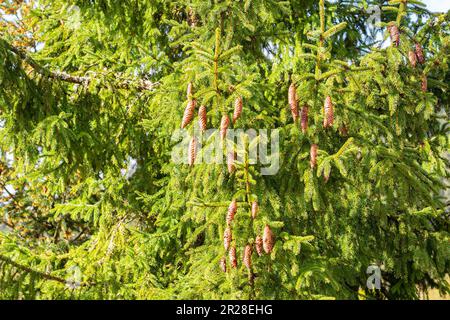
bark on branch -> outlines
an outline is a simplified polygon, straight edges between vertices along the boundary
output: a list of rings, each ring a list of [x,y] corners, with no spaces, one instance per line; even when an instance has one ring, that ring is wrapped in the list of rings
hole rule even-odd
[[[0,256],[0,260],[1,260],[12,266],[25,272],[35,274],[45,279],[59,282],[65,284],[67,283],[66,280],[52,275],[32,269],[26,266],[20,264],[5,256],[1,255]]]
[[[66,82],[83,85],[88,85],[97,76],[78,76],[69,74],[64,72],[56,71],[52,71],[47,69],[43,67],[29,56],[25,51],[19,48],[15,47],[10,44],[7,44],[10,50],[18,56],[21,60],[25,62],[29,65],[38,73],[49,78]],[[139,91],[146,91],[153,90],[158,85],[157,81],[156,83],[151,81],[142,79],[130,80],[120,80],[114,84],[117,88],[124,89],[131,89],[133,88]]]
[[[2,261],[12,266],[17,269],[21,270],[30,274],[34,274],[44,279],[58,282],[67,285],[74,285],[69,281],[64,279],[47,273],[35,270],[31,268],[18,263],[7,257],[0,254],[0,261]],[[91,285],[93,284],[84,283],[80,283],[77,285],[82,286],[86,286]]]

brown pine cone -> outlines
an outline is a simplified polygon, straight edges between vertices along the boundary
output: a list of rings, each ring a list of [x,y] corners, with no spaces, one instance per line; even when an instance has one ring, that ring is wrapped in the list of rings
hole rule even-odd
[[[294,122],[297,120],[298,116],[298,106],[296,89],[294,83],[292,83],[289,88],[288,93],[288,100],[291,112]]]
[[[427,92],[428,86],[428,82],[426,74],[423,74],[422,76],[422,80],[421,87],[423,93]]]
[[[243,106],[243,102],[242,97],[239,96],[235,101],[234,111],[232,121],[233,119],[233,124],[235,123],[240,116],[242,112]]]
[[[273,233],[268,225],[266,225],[264,229],[263,238],[263,245],[264,251],[268,254],[270,254],[272,252],[274,244],[274,237]]]
[[[260,256],[263,254],[263,240],[259,235],[257,236],[256,237],[255,242],[255,246],[257,254]]]
[[[256,200],[252,202],[251,211],[252,220],[253,218],[254,220],[257,216],[259,209],[258,203]]]
[[[236,153],[233,151],[229,152],[228,151],[227,158],[227,167],[229,174],[231,174],[235,171],[236,167],[235,167]]]
[[[390,24],[392,25],[388,26],[388,29],[390,33],[391,42],[397,47],[399,46],[400,42],[400,31],[398,27],[394,24]]]
[[[196,100],[194,99],[190,100],[189,100],[185,109],[183,117],[182,122],[181,128],[185,128],[191,121],[194,115],[194,113],[196,105]]]
[[[252,257],[251,259],[252,253],[252,246],[248,244],[247,244],[244,250],[243,262],[245,266],[249,269],[251,269],[252,263]]]
[[[229,117],[227,115],[223,115],[221,121],[220,132],[220,136],[223,141],[226,137],[227,132],[230,122]]]
[[[300,113],[301,123],[301,129],[303,133],[306,133],[308,128],[308,106],[305,104],[302,108]]]
[[[312,144],[310,150],[310,165],[312,169],[316,166],[317,162],[318,145],[316,144]]]
[[[206,108],[203,104],[199,109],[198,114],[198,120],[201,131],[204,132],[207,128],[207,113]]]
[[[420,64],[424,64],[425,62],[425,58],[422,46],[418,43],[416,43],[415,46],[415,53]]]
[[[229,226],[234,219],[235,215],[237,211],[237,201],[234,199],[233,199],[228,208],[226,220],[227,225]]]
[[[417,64],[417,56],[415,52],[411,50],[410,52],[409,50],[408,56],[411,66],[415,68]]]
[[[330,96],[327,96],[325,100],[324,107],[324,120],[323,124],[324,128],[327,128],[332,126],[334,122],[334,115],[333,104]]]
[[[196,150],[197,146],[196,145],[196,138],[194,137],[192,137],[191,142],[190,140],[189,147],[188,162],[189,166],[195,165],[194,164],[196,157]]]
[[[225,228],[223,239],[224,237],[224,247],[226,251],[229,249],[231,241],[232,241],[232,234],[231,229],[228,225],[226,229]]]
[[[230,248],[229,255],[230,264],[232,268],[236,268],[237,266],[236,249],[234,246]]]

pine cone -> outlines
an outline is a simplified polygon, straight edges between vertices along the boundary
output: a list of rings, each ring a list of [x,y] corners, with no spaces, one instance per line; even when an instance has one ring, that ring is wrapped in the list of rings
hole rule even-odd
[[[232,121],[233,119],[233,124],[235,123],[240,116],[242,112],[243,107],[243,103],[242,96],[241,98],[240,96],[236,98],[235,103],[233,116]]]
[[[196,157],[196,139],[194,135],[191,140],[189,144],[189,148],[188,161],[189,166],[191,166],[194,164]]]
[[[259,209],[258,203],[256,200],[252,202],[251,211],[252,220],[253,219],[255,219],[258,213]]]
[[[224,232],[224,247],[226,251],[229,249],[231,241],[232,241],[232,234],[231,229],[228,225]]]
[[[415,68],[417,64],[417,56],[415,52],[411,50],[408,54],[409,60],[412,66],[413,67]]]
[[[226,259],[227,258],[223,257],[220,260],[220,267],[223,272],[226,273],[227,270]]]
[[[260,256],[263,254],[263,240],[259,235],[257,236],[256,237],[255,242],[255,246],[257,254]]]
[[[327,128],[332,126],[334,122],[334,115],[333,104],[330,96],[327,96],[325,100],[324,107],[324,120],[323,124],[324,128]]]
[[[228,116],[227,115],[223,115],[221,120],[220,133],[221,139],[224,140],[226,138],[227,130],[229,126],[230,121]]]
[[[192,100],[193,90],[193,86],[192,82],[189,82],[187,88],[187,98],[188,100]]]
[[[425,62],[425,58],[422,46],[418,43],[416,43],[415,46],[415,53],[417,57],[417,59],[420,64],[424,64]]]
[[[298,116],[297,97],[296,89],[294,83],[292,83],[289,88],[288,93],[288,100],[292,116],[294,120],[294,122],[297,120]]]
[[[236,153],[233,151],[229,151],[227,155],[227,166],[229,174],[232,174],[235,170],[235,165],[234,163],[236,159]]]
[[[263,245],[264,251],[268,254],[270,254],[272,252],[274,244],[274,236],[269,226],[267,224],[264,229],[263,238]]]
[[[235,199],[233,199],[228,208],[228,210],[226,220],[227,225],[229,226],[234,219],[234,217],[237,211],[237,203]]]
[[[398,27],[394,24],[393,24],[389,26],[388,25],[388,29],[390,33],[391,42],[397,47],[399,46],[400,40],[400,31]]]
[[[236,249],[234,246],[230,248],[229,255],[230,264],[232,268],[236,268],[237,266]]]
[[[423,74],[422,77],[422,81],[421,86],[422,92],[427,92],[428,86],[428,82],[426,74]]]
[[[249,269],[251,269],[252,263],[252,257],[251,259],[252,253],[252,246],[248,244],[247,244],[244,250],[243,262],[245,266]]]
[[[185,128],[191,121],[193,117],[195,109],[196,104],[196,100],[194,99],[190,100],[189,100],[185,109],[183,117],[182,122],[181,128]]]
[[[306,132],[308,128],[308,107],[306,104],[302,107],[300,115],[301,121],[301,128],[303,133],[307,133]]]
[[[198,114],[198,120],[201,131],[204,132],[207,128],[207,113],[206,108],[203,104],[199,109]]]
[[[310,165],[312,169],[316,166],[317,162],[318,145],[316,144],[312,144],[310,150]]]

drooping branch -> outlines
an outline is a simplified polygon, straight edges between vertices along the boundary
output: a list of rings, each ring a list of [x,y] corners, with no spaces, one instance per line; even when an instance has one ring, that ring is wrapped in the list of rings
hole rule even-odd
[[[36,275],[43,279],[47,280],[54,281],[67,285],[71,286],[75,285],[84,287],[89,286],[95,285],[95,283],[82,282],[76,284],[72,281],[61,278],[48,273],[39,271],[23,265],[16,262],[11,259],[10,258],[0,254],[0,261],[2,261],[12,266],[17,269],[21,270],[27,273]]]
[[[53,79],[76,84],[84,85],[88,85],[92,81],[97,78],[98,75],[94,74],[91,76],[80,76],[69,74],[65,72],[57,71],[53,71],[49,70],[42,66],[33,59],[23,50],[19,48],[15,47],[8,43],[6,43],[9,50],[15,54],[23,61],[33,68],[35,71],[43,76]],[[120,80],[114,85],[118,88],[123,89],[135,89],[139,91],[149,91],[155,89],[159,83],[143,79],[139,79],[133,80],[125,79],[127,80]]]
[[[202,207],[213,207],[211,208],[218,207],[222,207],[226,208],[230,205],[229,204],[228,202],[203,202],[199,200],[197,201],[191,201],[187,202],[188,207],[189,206]],[[237,204],[240,206],[249,206],[249,204],[245,201],[237,201]]]
[[[20,264],[5,256],[1,255],[0,256],[0,260],[16,268],[31,274],[35,274],[45,279],[50,280],[56,281],[65,284],[68,282],[66,280],[52,275],[47,273],[41,272],[28,267]]]

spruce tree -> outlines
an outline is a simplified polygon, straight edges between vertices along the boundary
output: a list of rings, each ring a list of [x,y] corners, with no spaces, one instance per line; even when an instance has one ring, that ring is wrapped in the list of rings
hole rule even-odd
[[[419,0],[367,1],[273,0],[87,1],[6,1],[0,3],[0,108],[1,128],[0,299],[416,299],[435,287],[443,294],[450,292],[446,278],[450,268],[448,190],[449,38],[449,14],[431,14]],[[279,150],[272,149],[271,157],[280,157],[279,171],[272,175],[262,175],[263,164],[251,160],[251,150],[257,143],[272,142],[273,136],[243,136],[241,145],[226,138],[231,129],[279,130]],[[213,141],[198,133],[217,128],[215,135],[221,141],[222,163],[211,164],[200,161]],[[381,267],[382,281],[380,290],[366,288],[368,266],[375,264]],[[381,23],[368,30],[369,6],[381,5]],[[181,141],[187,154],[184,165],[173,161],[173,150]],[[175,134],[182,126],[184,134]]]

